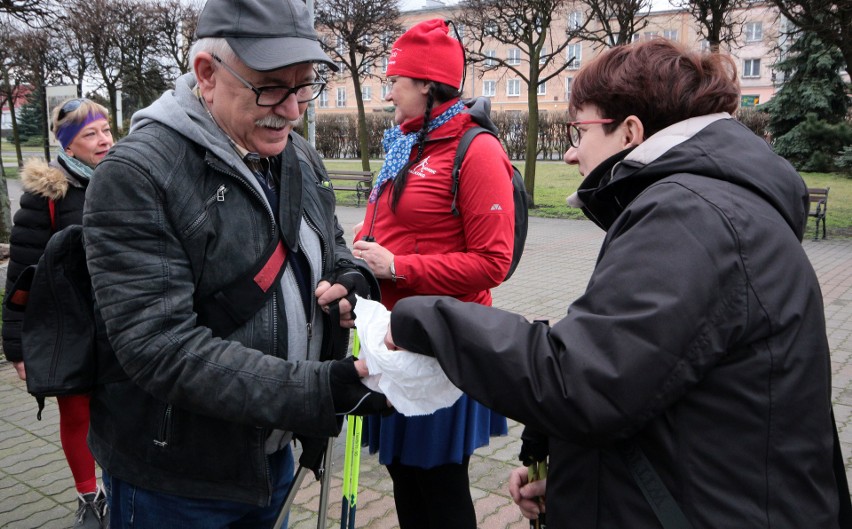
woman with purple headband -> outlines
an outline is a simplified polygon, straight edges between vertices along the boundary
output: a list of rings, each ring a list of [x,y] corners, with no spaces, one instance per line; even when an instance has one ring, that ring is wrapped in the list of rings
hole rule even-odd
[[[10,241],[10,259],[8,268],[6,289],[7,293],[25,268],[38,262],[51,236],[66,227],[82,223],[85,192],[95,166],[104,158],[114,142],[111,134],[107,110],[101,105],[87,99],[78,98],[65,101],[53,110],[52,131],[63,149],[54,161],[48,163],[41,159],[31,159],[24,166],[21,177],[24,192],[20,200],[20,209],[15,215]],[[78,504],[73,527],[97,528],[108,527],[104,492],[97,482],[94,460],[86,441],[89,424],[89,394],[57,397],[60,419],[60,440],[78,491]],[[2,337],[5,356],[15,367],[21,380],[27,379],[21,348],[21,333],[24,313],[8,309],[4,303]]]

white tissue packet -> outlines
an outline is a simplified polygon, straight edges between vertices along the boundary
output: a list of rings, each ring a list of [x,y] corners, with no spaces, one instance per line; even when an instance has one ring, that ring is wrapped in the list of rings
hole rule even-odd
[[[396,410],[406,416],[426,415],[454,404],[463,393],[453,385],[440,368],[437,359],[406,351],[391,351],[385,346],[384,341],[390,320],[390,312],[380,303],[358,297],[354,310],[356,315],[355,323],[360,343],[360,351],[359,358],[363,358],[366,362],[370,375],[361,381],[372,390],[383,393],[392,404]]]

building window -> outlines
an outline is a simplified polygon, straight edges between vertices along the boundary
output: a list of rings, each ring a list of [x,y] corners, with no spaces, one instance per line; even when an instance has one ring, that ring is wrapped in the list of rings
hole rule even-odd
[[[327,90],[323,90],[320,94],[318,100],[318,107],[321,108],[328,108],[328,92]]]
[[[496,57],[496,50],[487,50],[485,53],[485,57],[484,65],[488,67],[495,66],[497,64]]]
[[[464,24],[456,24],[456,28],[458,33],[458,40],[462,43],[465,37],[465,29],[466,29]],[[455,34],[452,35],[455,37]]]
[[[546,62],[548,58],[549,52],[547,47],[543,47],[540,53],[539,64],[543,66]]]
[[[508,51],[507,64],[512,65],[517,65],[521,63],[520,58],[521,52],[519,48],[510,48]]]
[[[507,96],[520,96],[520,79],[510,79],[507,83]]]
[[[673,41],[678,41],[678,30],[671,29],[669,30],[664,30],[663,33],[663,37],[666,39]]]
[[[382,100],[386,100],[391,90],[391,84],[386,82],[387,83],[382,83]]]
[[[488,97],[494,97],[496,94],[496,81],[492,80],[483,81],[483,88],[482,95]]]
[[[362,101],[370,101],[372,96],[372,93],[371,86],[362,86],[362,91],[361,89],[362,97]]]
[[[565,82],[565,99],[567,102],[570,98],[572,88],[573,78],[574,77],[566,77]]]
[[[568,14],[568,31],[574,31],[579,30],[583,24],[583,13],[580,11],[575,11]]]
[[[487,23],[485,30],[485,34],[488,36],[494,36],[498,34],[498,27],[496,23],[492,21],[492,22]]]
[[[537,95],[541,96],[542,95],[546,95],[546,83],[544,82],[540,82],[537,86]]]
[[[644,36],[644,40],[647,41],[653,40],[659,36],[659,32],[653,31],[649,32],[645,32]]]
[[[387,57],[383,57],[381,61],[382,73],[386,73],[388,65],[388,59]]]
[[[364,63],[362,66],[362,74],[368,75],[372,74],[372,63]]]
[[[571,61],[568,67],[569,70],[576,70],[580,68],[582,56],[582,44],[578,43],[574,44],[570,44],[566,47],[567,55],[566,60]]]
[[[640,40],[641,36],[639,33],[635,33],[631,35],[630,42],[633,43],[637,42]]]
[[[747,59],[743,61],[743,67],[742,78],[760,78],[760,59]]]
[[[745,24],[745,38],[746,42],[754,42],[761,41],[763,37],[762,28],[762,22],[750,22]]]
[[[336,94],[337,94],[336,105],[338,107],[346,107],[346,88],[342,87],[338,87]]]

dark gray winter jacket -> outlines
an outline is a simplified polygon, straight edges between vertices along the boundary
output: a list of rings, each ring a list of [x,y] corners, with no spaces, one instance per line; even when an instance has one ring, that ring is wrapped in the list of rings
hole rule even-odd
[[[549,435],[551,464],[547,487],[547,521],[550,528],[657,528],[661,526],[622,460],[620,446],[639,445],[695,529],[724,528],[837,529],[838,495],[833,474],[830,365],[821,293],[817,278],[801,245],[807,210],[807,189],[800,176],[761,139],[725,114],[690,119],[659,132],[631,152],[614,157],[590,174],[579,192],[587,213],[608,231],[586,292],[569,306],[566,317],[550,328],[501,311],[444,298],[410,298],[395,305],[391,324],[395,343],[406,349],[436,355],[448,375],[459,387],[484,404]]]
[[[327,364],[317,361],[330,357],[326,316],[314,303],[306,315],[297,282],[289,264],[276,291],[253,317],[223,340],[198,323],[194,304],[253,268],[269,241],[281,237],[289,252],[304,252],[310,265],[310,300],[319,278],[331,271],[355,266],[335,215],[335,199],[317,155],[298,134],[291,134],[280,164],[279,224],[256,181],[193,93],[194,80],[190,74],[179,79],[175,90],[135,116],[133,129],[98,167],[87,194],[84,220],[87,256],[95,293],[115,355],[130,380],[101,386],[94,392],[91,409],[90,445],[98,463],[112,474],[141,487],[186,496],[267,504],[270,494],[265,442],[274,428],[314,437],[335,436],[340,428],[332,403]]]

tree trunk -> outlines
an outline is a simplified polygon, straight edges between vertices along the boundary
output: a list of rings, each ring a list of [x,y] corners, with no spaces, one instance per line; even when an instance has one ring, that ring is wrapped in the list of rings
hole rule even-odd
[[[45,160],[48,164],[51,160],[50,155],[49,130],[49,116],[50,110],[47,105],[46,84],[44,81],[44,76],[39,80],[39,84],[42,88],[41,104],[43,111],[43,118],[42,122],[43,130],[43,144]]]
[[[5,178],[0,179],[0,243],[9,243],[10,239],[10,233],[12,224],[11,219],[11,210],[7,182]]]
[[[15,103],[15,97],[17,94],[17,85],[15,90],[10,90],[9,95],[9,104],[12,129],[12,138],[15,146],[18,168],[22,168],[23,164],[22,153],[18,131]],[[3,74],[3,81],[5,86],[11,87],[8,71],[4,69]]]
[[[369,150],[369,140],[366,122],[365,110],[361,85],[361,80],[356,70],[352,74],[357,110],[357,123],[359,147],[362,166],[362,171],[370,171]],[[354,52],[350,50],[350,64],[356,65],[357,63]]]
[[[537,157],[537,150],[539,128],[537,91],[538,75],[534,75],[528,85],[528,109],[529,107],[524,170],[524,179],[525,187],[529,196],[529,205],[530,209],[535,207],[534,193],[535,187],[535,172]]]

